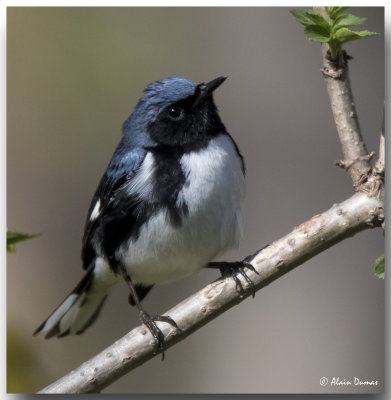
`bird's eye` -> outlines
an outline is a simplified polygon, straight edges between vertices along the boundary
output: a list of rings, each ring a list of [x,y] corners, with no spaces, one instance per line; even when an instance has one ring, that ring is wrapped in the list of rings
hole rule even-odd
[[[177,121],[183,118],[184,114],[184,110],[182,108],[178,107],[172,107],[168,109],[168,115],[171,120],[176,121]]]

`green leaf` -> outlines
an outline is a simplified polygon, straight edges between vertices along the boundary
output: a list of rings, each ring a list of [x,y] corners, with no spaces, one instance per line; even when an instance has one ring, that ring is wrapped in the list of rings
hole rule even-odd
[[[345,28],[340,28],[335,34],[334,36],[339,42],[344,43],[364,37],[368,37],[370,36],[377,35],[377,33],[375,32],[371,32],[366,30],[362,31],[353,31],[349,29]]]
[[[298,22],[304,25],[304,26],[312,24],[311,20],[307,17],[306,13],[308,13],[304,10],[290,10],[290,12]]]
[[[379,278],[384,279],[385,277],[385,261],[384,254],[380,255],[375,261],[375,265],[374,274]]]
[[[328,30],[321,26],[313,25],[311,25],[306,27],[304,31],[306,36],[311,40],[323,43],[328,42],[330,39],[330,33]]]
[[[347,15],[342,15],[335,19],[334,22],[333,27],[336,29],[343,27],[345,27],[355,25],[359,25],[363,23],[367,20],[367,18],[363,18],[350,14],[345,14]]]
[[[333,19],[334,19],[351,7],[325,7],[326,12],[332,20]]]
[[[315,25],[322,26],[326,29],[330,29],[330,26],[328,22],[321,15],[310,10],[290,10],[291,14],[294,16],[297,21],[305,26]]]
[[[14,253],[15,251],[15,244],[19,242],[31,239],[36,237],[40,235],[38,234],[28,234],[16,232],[7,231],[7,252],[10,253]]]
[[[348,28],[351,26],[359,25],[366,21],[366,18],[362,18],[351,14],[346,14],[346,10],[350,7],[325,7],[328,17],[324,18],[321,13],[317,13],[310,10],[292,10],[290,11],[294,18],[306,28],[304,30],[306,37],[313,41],[328,44],[328,57],[332,62],[337,62],[339,55],[342,50],[342,44],[354,40],[365,37],[376,35],[377,33],[365,30],[359,31],[354,31]]]

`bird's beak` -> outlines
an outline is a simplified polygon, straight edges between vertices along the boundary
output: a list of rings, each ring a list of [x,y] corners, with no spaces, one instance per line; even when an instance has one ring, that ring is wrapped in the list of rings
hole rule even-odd
[[[195,96],[195,100],[193,106],[193,107],[197,105],[211,95],[227,78],[228,77],[221,76],[207,83],[202,83],[197,86]]]

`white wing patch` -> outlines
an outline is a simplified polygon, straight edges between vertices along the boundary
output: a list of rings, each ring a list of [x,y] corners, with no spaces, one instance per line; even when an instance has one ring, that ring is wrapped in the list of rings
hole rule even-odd
[[[151,179],[155,169],[155,163],[154,158],[152,153],[147,153],[147,154],[138,171],[133,178],[129,180],[126,184],[126,189],[129,195],[137,197],[141,199],[153,199],[153,188],[152,179]],[[101,212],[101,201],[98,199],[91,213],[90,217],[90,221],[96,220],[99,216]]]
[[[145,157],[136,175],[131,179],[127,185],[127,191],[130,196],[136,196],[141,199],[153,199],[153,187],[152,176],[154,172],[155,168],[155,161],[152,153],[150,151]]]
[[[99,199],[98,199],[90,216],[90,221],[92,221],[96,219],[99,215],[101,210],[100,209],[100,204],[101,204]]]

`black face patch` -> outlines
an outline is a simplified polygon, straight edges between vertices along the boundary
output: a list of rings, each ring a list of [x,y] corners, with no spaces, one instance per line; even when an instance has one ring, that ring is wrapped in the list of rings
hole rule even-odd
[[[195,151],[204,148],[208,145],[210,139],[226,131],[224,126],[217,112],[217,109],[213,101],[212,96],[210,96],[195,106],[193,106],[197,99],[197,94],[172,104],[161,112],[156,119],[156,120],[149,124],[148,131],[152,139],[160,144],[168,146],[177,146],[181,148],[183,152]],[[181,109],[182,115],[178,114]]]

